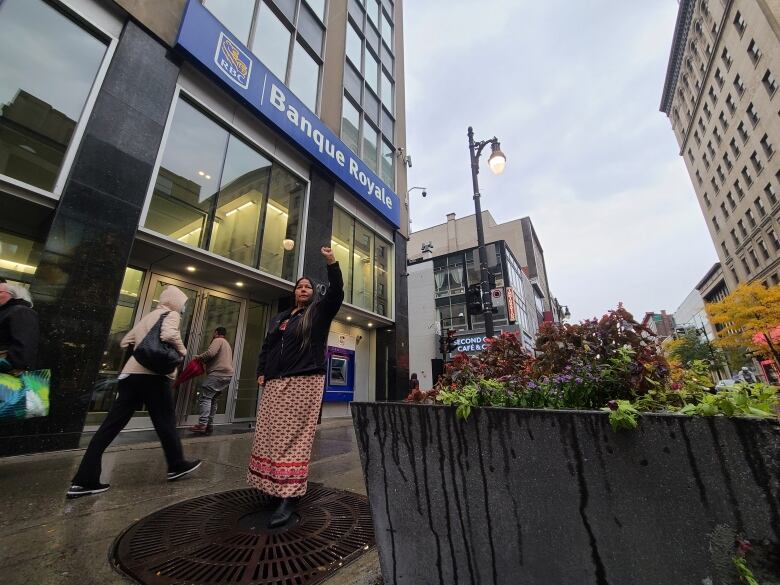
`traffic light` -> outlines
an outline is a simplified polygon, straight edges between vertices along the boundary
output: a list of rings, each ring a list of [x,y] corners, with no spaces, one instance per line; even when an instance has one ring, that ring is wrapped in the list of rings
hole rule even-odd
[[[457,330],[453,329],[447,329],[446,345],[447,353],[450,353],[456,350],[457,344],[456,336],[457,334]]]
[[[494,273],[489,270],[488,271],[488,287],[491,291],[496,288],[496,277],[495,273]]]
[[[473,284],[468,287],[467,292],[467,311],[469,315],[482,314],[482,309],[481,290],[479,284]]]
[[[447,347],[447,339],[445,336],[441,336],[439,340],[439,352],[446,358],[447,352],[448,354]]]

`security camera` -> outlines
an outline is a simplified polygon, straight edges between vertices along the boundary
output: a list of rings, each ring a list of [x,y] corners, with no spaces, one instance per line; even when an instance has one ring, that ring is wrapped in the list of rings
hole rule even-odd
[[[422,196],[423,198],[427,196],[427,191],[425,190],[422,191]]]

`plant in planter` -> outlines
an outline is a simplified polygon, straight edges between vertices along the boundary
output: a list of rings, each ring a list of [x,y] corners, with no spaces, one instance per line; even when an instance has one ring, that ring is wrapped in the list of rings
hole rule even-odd
[[[504,334],[491,341],[480,356],[457,356],[434,391],[411,395],[406,403],[352,403],[353,419],[370,502],[385,583],[443,583],[524,584],[575,583],[582,585],[685,583],[776,583],[780,577],[780,424],[770,418],[776,400],[775,389],[764,385],[735,386],[727,392],[712,393],[706,362],[692,362],[687,370],[667,364],[653,338],[621,307],[607,315],[575,325],[547,325],[541,330],[534,357],[528,354],[514,335]],[[756,544],[749,557],[734,548],[736,535]],[[643,421],[637,433],[614,433],[609,430],[635,426],[640,413]],[[683,416],[679,414],[725,414],[749,416]]]

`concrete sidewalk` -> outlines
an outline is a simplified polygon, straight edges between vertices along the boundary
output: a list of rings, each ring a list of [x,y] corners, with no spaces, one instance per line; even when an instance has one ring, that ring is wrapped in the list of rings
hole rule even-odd
[[[112,485],[105,494],[73,500],[65,499],[65,493],[84,451],[77,450],[0,459],[0,581],[6,585],[26,584],[47,585],[128,584],[128,580],[114,571],[108,561],[110,548],[116,537],[132,523],[157,510],[181,501],[206,494],[244,488],[246,468],[253,434],[243,433],[183,439],[185,457],[205,460],[200,469],[179,481],[167,483],[165,462],[159,443],[125,444],[110,448],[104,456],[102,480]],[[356,447],[351,419],[329,419],[318,427],[310,471],[310,480],[334,488],[365,494],[365,486]],[[371,551],[327,581],[329,585],[365,585],[381,583],[376,552]]]

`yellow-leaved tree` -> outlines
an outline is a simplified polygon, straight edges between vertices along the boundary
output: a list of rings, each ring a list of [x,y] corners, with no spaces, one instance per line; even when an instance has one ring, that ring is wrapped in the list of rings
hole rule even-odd
[[[772,356],[776,363],[780,368],[780,338],[775,330],[780,326],[780,285],[765,287],[759,281],[748,284],[741,284],[731,293],[721,301],[707,304],[706,309],[711,321],[715,325],[721,325],[716,344],[725,348],[750,348]]]

